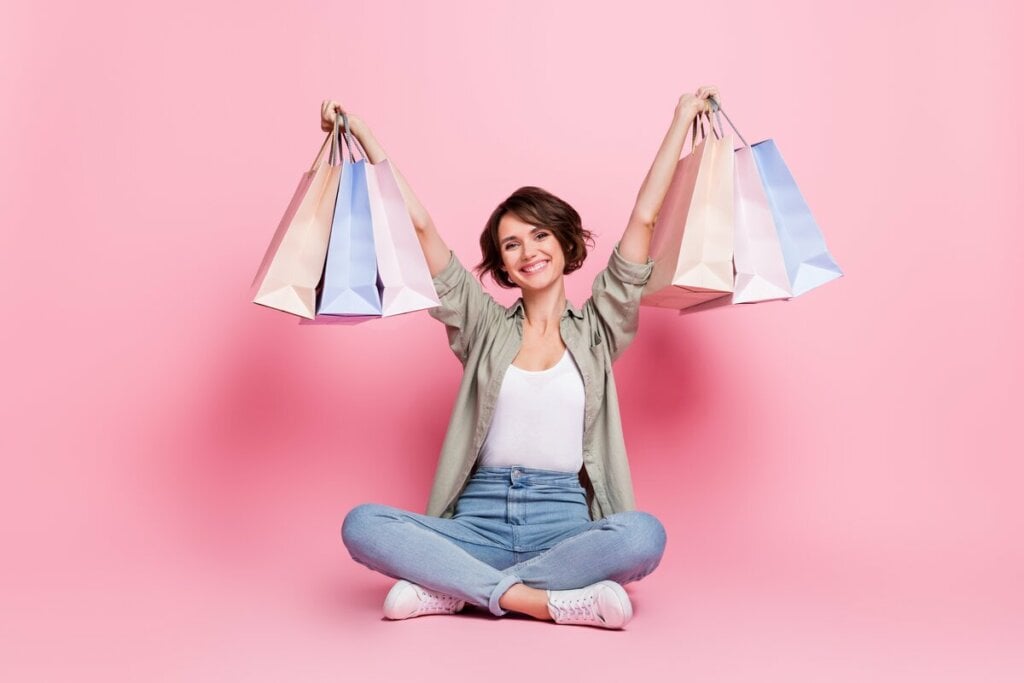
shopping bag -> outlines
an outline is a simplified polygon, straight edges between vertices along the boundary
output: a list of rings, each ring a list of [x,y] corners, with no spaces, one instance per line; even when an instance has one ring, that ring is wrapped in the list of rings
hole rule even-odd
[[[733,254],[734,206],[733,190],[734,186],[733,172],[734,160],[732,136],[715,131],[711,118],[707,118],[708,130],[704,131],[704,114],[694,119],[690,154],[680,159],[656,220],[649,253],[654,262],[652,273],[641,295],[640,305],[683,309],[717,298],[728,296],[734,289]],[[703,139],[697,143],[698,127],[703,134]]]
[[[786,164],[773,140],[769,139],[753,144],[751,149],[771,210],[785,263],[793,297],[797,296],[844,275],[826,247],[823,235]]]
[[[366,165],[366,181],[373,226],[373,235],[381,292],[381,315],[385,317],[439,306],[441,302],[436,292],[430,272],[392,166],[389,160],[385,159],[378,163]]]
[[[315,317],[318,284],[320,280],[327,250],[340,168],[337,164],[337,132],[328,134],[317,155],[311,168],[303,175],[279,224],[252,283],[252,302],[309,319]],[[324,153],[330,143],[329,163],[324,163]]]
[[[742,144],[735,152],[734,191],[735,211],[734,255],[735,283],[731,303],[750,303],[790,298],[792,293],[778,232],[752,149],[724,111],[713,101],[712,106],[722,129],[721,116],[723,113]]]
[[[366,179],[368,163],[364,153],[359,161],[355,161],[352,136],[348,126],[347,114],[342,114],[343,126],[338,133],[348,145],[349,157],[345,159],[344,148],[341,148],[342,168],[335,206],[317,313],[333,315],[381,315],[381,306],[374,238],[374,230]]]

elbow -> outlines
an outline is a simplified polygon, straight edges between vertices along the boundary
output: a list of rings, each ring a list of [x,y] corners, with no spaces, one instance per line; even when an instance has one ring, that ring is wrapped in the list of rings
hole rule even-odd
[[[653,231],[656,220],[656,214],[645,212],[634,212],[630,220],[630,224],[639,225],[651,231]]]
[[[410,215],[413,226],[418,233],[429,233],[435,229],[435,227],[431,218],[427,213],[422,215]]]

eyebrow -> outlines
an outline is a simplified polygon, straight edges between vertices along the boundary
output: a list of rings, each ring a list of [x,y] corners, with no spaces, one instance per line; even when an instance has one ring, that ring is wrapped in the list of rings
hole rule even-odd
[[[511,240],[517,239],[517,236],[510,236],[501,240],[499,244],[503,244]],[[546,230],[546,228],[542,226],[532,228],[530,232],[532,234],[537,231],[542,230]]]

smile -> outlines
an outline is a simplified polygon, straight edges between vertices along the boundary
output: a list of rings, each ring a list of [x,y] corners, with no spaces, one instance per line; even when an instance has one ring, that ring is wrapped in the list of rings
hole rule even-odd
[[[540,271],[545,269],[548,261],[543,261],[537,264],[533,264],[527,268],[521,269],[521,272],[525,274],[533,274]]]

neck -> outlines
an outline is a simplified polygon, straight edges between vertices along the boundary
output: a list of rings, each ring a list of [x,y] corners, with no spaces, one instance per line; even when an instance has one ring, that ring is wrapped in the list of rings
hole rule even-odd
[[[562,281],[561,280],[547,288],[539,291],[529,290],[523,290],[522,294],[525,318],[528,325],[545,330],[550,324],[558,327],[567,302]]]

